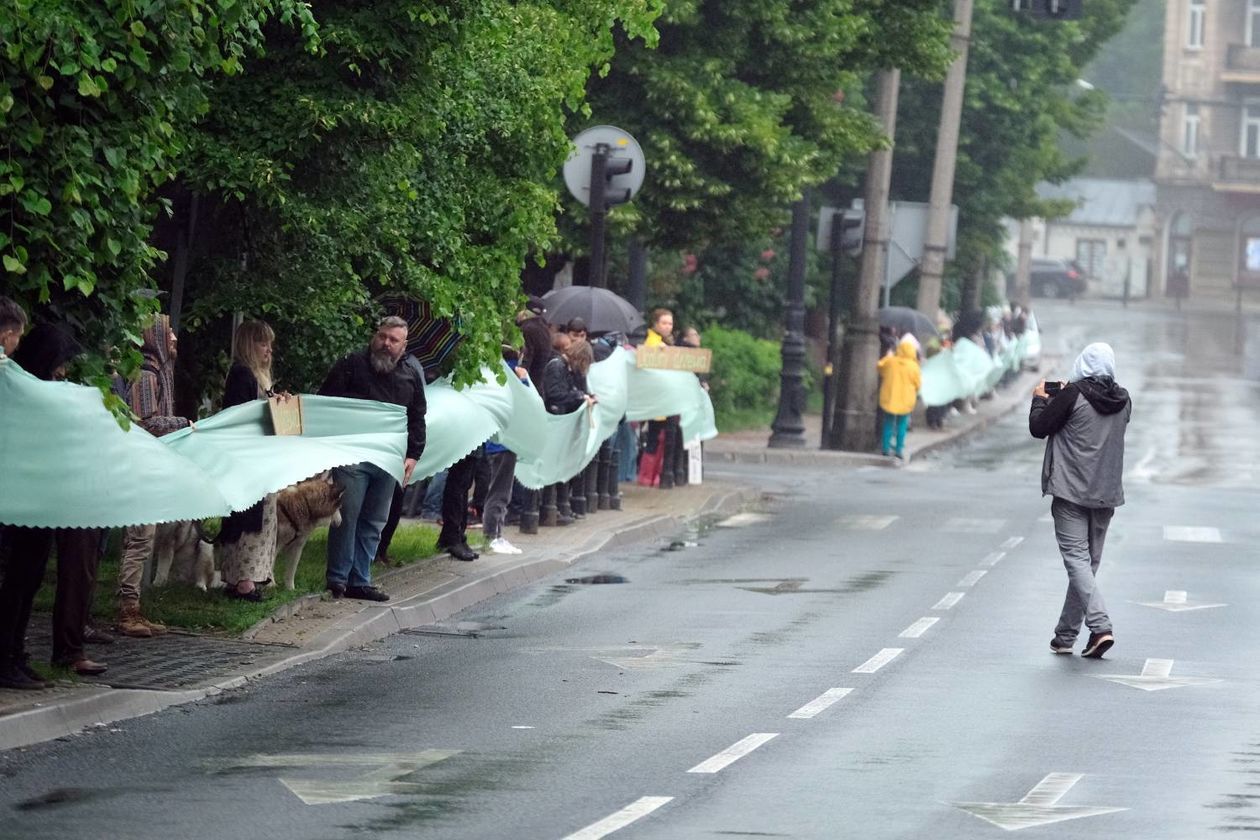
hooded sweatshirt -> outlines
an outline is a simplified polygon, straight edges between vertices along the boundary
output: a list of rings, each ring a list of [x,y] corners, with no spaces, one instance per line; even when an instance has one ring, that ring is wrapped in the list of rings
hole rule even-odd
[[[911,413],[914,409],[921,384],[921,373],[917,358],[917,351],[914,343],[904,339],[898,344],[894,355],[887,355],[880,359],[877,366],[881,382],[879,397],[879,405],[886,413],[894,415],[905,415]]]
[[[165,315],[158,315],[153,324],[143,331],[141,352],[144,360],[139,378],[128,389],[128,403],[145,430],[158,437],[191,425],[186,418],[175,415],[173,404],[174,392],[174,358],[170,356],[168,338],[170,330],[169,318]]]
[[[1067,500],[1086,508],[1113,508],[1124,504],[1122,483],[1125,432],[1132,413],[1132,403],[1127,391],[1116,383],[1114,353],[1107,344],[1092,344],[1077,358],[1069,383],[1050,399],[1034,396],[1029,417],[1030,434],[1039,439],[1048,439],[1042,469],[1042,494]]]
[[[35,326],[22,341],[11,359],[27,372],[41,380],[52,381],[57,370],[67,363],[80,353],[82,349],[65,325],[42,323]]]

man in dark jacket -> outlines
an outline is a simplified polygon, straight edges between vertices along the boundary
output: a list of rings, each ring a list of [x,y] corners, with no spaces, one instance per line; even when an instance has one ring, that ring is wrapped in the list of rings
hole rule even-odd
[[[334,598],[347,597],[373,601],[388,601],[390,596],[371,585],[371,568],[389,512],[396,482],[393,476],[369,462],[335,469],[332,476],[343,492],[340,525],[330,529],[326,575],[327,586]],[[425,420],[426,404],[423,377],[415,364],[401,362],[406,354],[408,330],[407,323],[396,315],[381,320],[368,348],[346,355],[334,365],[319,391],[320,395],[366,399],[395,404],[406,407],[408,436],[404,466],[404,485],[408,481],[425,447],[426,431]]]
[[[1052,511],[1057,539],[1069,581],[1066,598],[1050,649],[1057,654],[1070,654],[1083,621],[1091,632],[1081,656],[1099,659],[1114,643],[1111,621],[1096,580],[1106,533],[1116,507],[1124,503],[1122,483],[1125,432],[1133,409],[1127,391],[1115,382],[1115,354],[1108,344],[1096,343],[1088,345],[1075,362],[1069,383],[1040,383],[1034,391],[1029,421],[1030,434],[1039,439],[1048,438],[1042,472],[1042,494],[1053,496]]]

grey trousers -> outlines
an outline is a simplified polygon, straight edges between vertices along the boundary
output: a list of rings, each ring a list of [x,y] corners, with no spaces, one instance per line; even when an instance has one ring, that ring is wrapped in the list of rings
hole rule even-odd
[[[511,496],[516,460],[516,456],[511,450],[487,454],[491,477],[485,499],[482,517],[483,523],[483,532],[486,539],[491,540],[502,536],[502,528]]]
[[[1114,508],[1086,508],[1061,498],[1054,498],[1051,510],[1054,521],[1056,537],[1068,576],[1068,586],[1062,611],[1055,632],[1057,641],[1070,645],[1077,639],[1083,621],[1092,633],[1111,632],[1112,626],[1102,595],[1096,583],[1096,575],[1101,559],[1106,533],[1114,513]]]

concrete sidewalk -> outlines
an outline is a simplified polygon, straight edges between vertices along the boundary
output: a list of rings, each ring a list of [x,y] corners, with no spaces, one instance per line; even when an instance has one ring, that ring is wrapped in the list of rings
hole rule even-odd
[[[821,433],[821,415],[808,414],[804,418],[806,446],[798,448],[769,448],[768,441],[772,430],[768,428],[725,434],[705,444],[705,459],[711,461],[732,461],[745,463],[804,464],[833,464],[837,466],[896,466],[896,459],[873,453],[852,452],[820,449]],[[907,448],[910,460],[953,443],[968,435],[982,430],[1014,410],[1028,407],[1033,389],[1042,377],[1042,373],[1024,372],[1005,387],[997,390],[991,399],[980,400],[976,414],[957,414],[946,419],[943,429],[931,430],[920,422],[907,434]],[[1043,370],[1053,360],[1044,359]]]
[[[669,538],[679,534],[690,520],[730,515],[759,496],[755,488],[717,481],[663,491],[623,484],[623,510],[595,512],[569,526],[545,528],[532,537],[508,528],[507,537],[525,552],[518,556],[484,555],[472,564],[455,561],[441,555],[377,575],[376,582],[393,596],[387,605],[312,596],[287,604],[239,639],[174,632],[148,641],[120,637],[107,647],[93,649],[111,668],[98,679],[59,683],[46,691],[0,690],[0,751],[34,744],[202,699],[310,661],[317,660],[404,630],[440,622],[469,606],[547,576],[601,550],[627,544]],[[31,627],[32,649],[42,648],[46,622],[39,615]]]

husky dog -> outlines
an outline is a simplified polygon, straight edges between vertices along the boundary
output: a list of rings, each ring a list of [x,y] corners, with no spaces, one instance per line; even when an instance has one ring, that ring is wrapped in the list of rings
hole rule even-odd
[[[214,583],[214,552],[212,543],[204,536],[200,521],[181,521],[156,525],[154,544],[154,585],[162,586],[172,579],[178,582],[191,583],[204,591]]]
[[[325,472],[314,478],[306,480],[280,491],[277,498],[277,560],[286,557],[284,576],[286,590],[294,590],[294,578],[304,547],[315,528],[325,525],[341,525],[340,507],[343,492]]]

